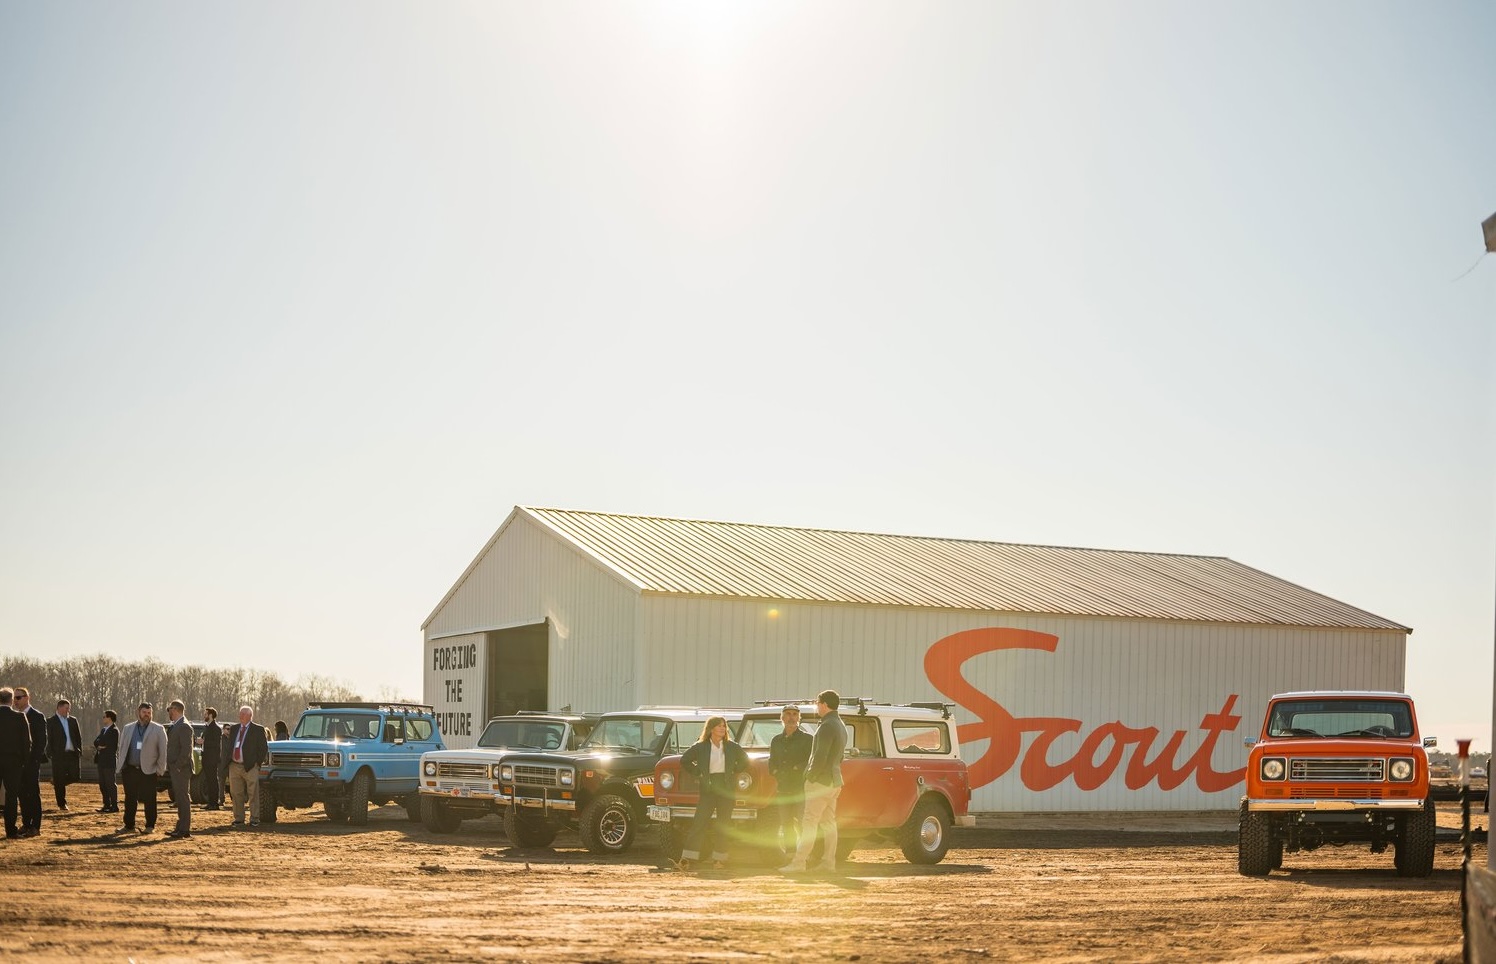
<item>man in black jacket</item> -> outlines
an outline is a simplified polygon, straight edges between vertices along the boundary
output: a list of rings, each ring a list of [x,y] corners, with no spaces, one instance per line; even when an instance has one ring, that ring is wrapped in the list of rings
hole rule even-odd
[[[65,789],[69,784],[79,782],[81,775],[81,732],[78,722],[70,716],[71,708],[70,700],[63,698],[57,702],[55,715],[47,720],[47,742],[52,769],[51,776],[57,808],[61,811],[69,811]]]
[[[118,799],[118,790],[115,778],[119,740],[119,731],[117,727],[117,713],[112,710],[105,710],[103,717],[101,730],[92,743],[95,748],[94,761],[97,768],[97,778],[102,800],[101,813],[119,812]]]
[[[17,822],[17,813],[22,791],[22,771],[31,756],[31,733],[25,717],[13,707],[14,692],[10,687],[0,688],[0,785],[5,792],[4,815],[5,837],[13,840],[21,835]]]
[[[205,809],[211,811],[221,810],[223,797],[223,779],[220,773],[220,761],[222,757],[223,735],[222,730],[217,722],[217,710],[213,707],[207,707],[204,711],[205,728],[201,740],[201,780],[206,804]]]
[[[768,769],[776,782],[774,817],[776,837],[781,839],[781,860],[786,859],[797,850],[804,806],[804,788],[805,774],[812,750],[813,739],[808,732],[800,728],[800,709],[794,706],[785,706],[781,712],[783,732],[772,739],[769,754]]]
[[[20,796],[21,812],[21,837],[38,836],[42,820],[42,806],[40,792],[40,765],[48,756],[47,731],[47,719],[44,713],[31,706],[29,690],[25,687],[15,687],[15,706],[24,716],[28,724],[31,738],[31,752],[22,770],[22,788]]]

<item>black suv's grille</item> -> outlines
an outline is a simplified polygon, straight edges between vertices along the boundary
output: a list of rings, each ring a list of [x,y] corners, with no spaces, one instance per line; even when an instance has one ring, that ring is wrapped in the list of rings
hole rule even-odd
[[[1385,759],[1379,758],[1295,758],[1290,761],[1289,779],[1295,781],[1326,782],[1384,782]]]
[[[547,787],[559,787],[558,768],[554,766],[515,764],[514,769],[514,783],[523,785]]]

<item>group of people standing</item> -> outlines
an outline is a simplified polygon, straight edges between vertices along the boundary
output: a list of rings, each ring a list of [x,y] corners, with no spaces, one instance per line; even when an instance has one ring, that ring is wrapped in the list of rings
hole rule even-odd
[[[55,799],[58,810],[68,811],[66,787],[79,779],[82,749],[81,734],[77,721],[71,717],[71,702],[66,699],[59,699],[51,718],[32,705],[30,691],[25,687],[2,687],[0,691],[0,787],[5,795],[4,812],[5,837],[11,839],[37,836],[41,831],[43,812],[40,782],[40,766],[50,758]]]
[[[781,873],[836,872],[838,837],[835,808],[843,784],[841,765],[847,742],[847,729],[839,714],[839,694],[827,689],[817,696],[818,727],[813,737],[800,727],[800,709],[790,704],[781,711],[782,732],[771,740],[768,768],[776,783],[774,811],[781,851]],[[729,738],[726,718],[717,716],[707,719],[700,739],[681,756],[681,770],[696,777],[700,790],[696,812],[681,855],[680,867],[689,870],[701,859],[703,843],[709,831],[713,836],[712,862],[715,868],[725,867],[728,856],[724,822],[730,825],[739,775],[749,770],[748,756],[741,746]],[[815,868],[808,866],[818,835],[822,842],[822,856]]]
[[[165,836],[179,840],[191,837],[191,784],[196,733],[181,699],[168,703],[166,724],[155,721],[152,702],[140,702],[135,719],[120,727],[115,710],[106,710],[92,745],[101,796],[100,813],[120,813],[118,786],[124,787],[123,831],[137,830],[137,815],[143,811],[143,832],[153,832],[157,819],[157,795],[160,777],[168,777],[176,811],[176,825]],[[82,740],[78,722],[71,717],[71,701],[59,698],[55,715],[49,718],[30,705],[30,694],[26,687],[0,688],[0,786],[5,793],[4,818],[7,839],[37,836],[41,830],[40,764],[50,758],[57,810],[68,812],[67,785],[81,781]],[[258,826],[258,770],[268,757],[268,730],[253,721],[253,708],[242,706],[237,724],[219,726],[215,708],[205,708],[201,768],[206,810],[222,809],[225,783],[233,800],[233,826]]]

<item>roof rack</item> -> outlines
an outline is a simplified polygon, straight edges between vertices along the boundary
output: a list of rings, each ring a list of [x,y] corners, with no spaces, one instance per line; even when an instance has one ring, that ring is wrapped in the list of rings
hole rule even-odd
[[[955,704],[932,701],[914,702],[897,704],[866,697],[841,697],[839,709],[856,706],[858,715],[866,715],[868,706],[904,707],[923,709],[941,713],[943,718],[950,719]],[[812,705],[818,702],[814,696],[808,699],[790,700],[756,700],[753,705],[762,707]]]
[[[546,710],[530,710],[526,709],[518,710],[511,714],[500,714],[493,719],[505,716],[547,716],[554,717],[559,716],[563,717],[596,718],[601,714],[597,712],[590,712],[574,711],[568,706],[556,711]]]
[[[401,702],[380,701],[374,702],[350,701],[311,701],[307,704],[309,709],[363,709],[380,710],[388,712],[421,713],[431,714],[435,711],[433,705]]]

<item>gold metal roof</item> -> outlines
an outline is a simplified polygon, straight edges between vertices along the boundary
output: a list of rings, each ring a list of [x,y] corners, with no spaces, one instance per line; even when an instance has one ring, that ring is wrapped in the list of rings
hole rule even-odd
[[[1383,630],[1411,632],[1409,628],[1223,557],[1041,546],[521,507],[517,508],[646,592],[656,593],[1022,613]]]

